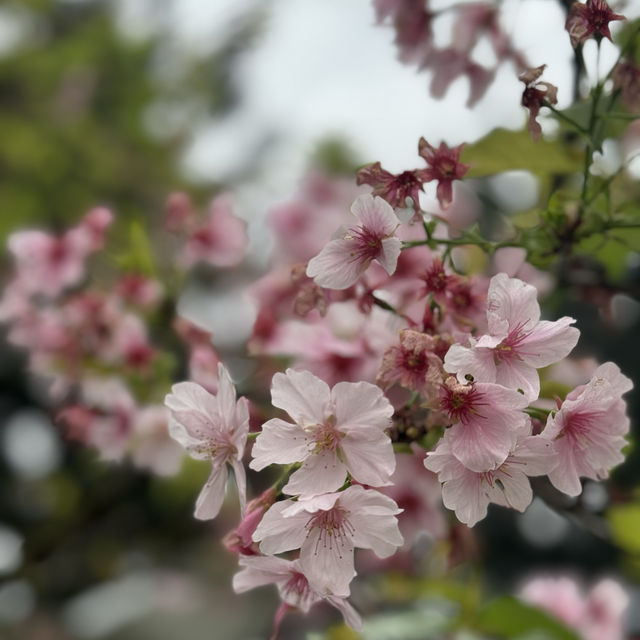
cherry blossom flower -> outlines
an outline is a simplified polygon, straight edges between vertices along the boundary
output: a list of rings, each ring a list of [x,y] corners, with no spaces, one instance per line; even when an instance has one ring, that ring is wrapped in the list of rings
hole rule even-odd
[[[455,512],[458,519],[471,527],[486,516],[489,503],[493,503],[523,512],[531,502],[533,495],[528,477],[546,474],[549,468],[548,453],[551,447],[547,440],[539,436],[530,436],[524,429],[514,448],[506,459],[498,468],[477,472],[465,467],[454,454],[451,438],[446,435],[439,443],[436,449],[428,453],[424,464],[426,468],[438,474],[439,479],[442,484],[442,496],[444,505]]]
[[[194,229],[187,239],[181,258],[182,264],[188,268],[199,262],[204,262],[217,267],[228,267],[235,266],[243,259],[247,244],[246,222],[233,214],[230,196],[222,195],[215,198],[211,204],[208,216],[205,222]]]
[[[275,614],[274,629],[271,639],[276,639],[280,624],[287,610],[298,609],[304,613],[308,612],[312,606],[324,600],[339,610],[342,614],[346,623],[356,631],[362,630],[362,622],[360,616],[345,598],[325,592],[320,592],[311,587],[304,570],[303,563],[299,560],[286,560],[278,557],[256,556],[243,556],[238,560],[242,570],[233,577],[233,588],[236,593],[243,593],[251,589],[268,584],[276,584],[282,603]]]
[[[249,411],[247,399],[241,398],[236,401],[236,392],[226,367],[221,362],[218,366],[218,394],[214,396],[194,382],[182,382],[172,386],[172,393],[166,396],[165,403],[171,413],[169,429],[172,437],[185,448],[192,458],[211,461],[212,467],[210,475],[197,500],[195,514],[197,519],[210,519],[216,517],[222,505],[228,473],[227,463],[232,467],[236,481],[242,514],[245,508],[246,476],[242,460],[249,427]]]
[[[393,408],[379,387],[366,382],[353,383],[340,382],[330,390],[326,383],[309,372],[289,369],[284,373],[275,373],[272,383],[272,404],[288,412],[295,424],[276,418],[265,423],[253,447],[250,468],[259,471],[272,463],[283,464],[302,462],[300,469],[293,473],[283,490],[286,494],[307,497],[337,490],[345,482],[348,473],[359,482],[373,486],[387,485],[395,467],[395,459],[391,442],[385,431],[390,425]]]
[[[410,329],[400,331],[399,345],[392,345],[383,356],[378,375],[377,382],[383,386],[389,386],[396,383],[409,389],[421,392],[428,398],[436,394],[443,377],[442,361],[436,354],[439,338]]]
[[[156,307],[162,298],[163,292],[161,284],[156,280],[144,276],[138,273],[124,273],[116,285],[115,291],[116,295],[125,302],[143,309],[152,309]]]
[[[77,227],[71,230],[71,233],[82,237],[86,244],[87,252],[93,252],[98,251],[103,248],[104,244],[106,230],[111,224],[113,220],[113,215],[111,211],[104,207],[95,207],[86,214]]]
[[[611,41],[611,35],[608,22],[627,19],[623,15],[615,14],[611,9],[605,0],[587,0],[584,4],[577,1],[571,5],[565,26],[570,36],[572,46],[575,48],[579,45],[584,43],[591,35],[596,34],[597,38],[605,37]]]
[[[360,223],[350,229],[339,238],[330,241],[319,254],[309,261],[306,274],[319,285],[327,288],[346,289],[354,284],[375,259],[389,275],[394,274],[401,248],[401,242],[394,234],[399,222],[391,206],[381,198],[367,194],[357,197],[350,210]]]
[[[584,640],[621,640],[625,637],[622,621],[622,615],[629,603],[629,597],[620,584],[612,579],[606,578],[597,583],[586,596],[583,591],[572,578],[562,577],[541,577],[532,579],[522,588],[520,596],[523,600],[539,607],[548,612],[571,628],[576,630]]]
[[[444,412],[453,425],[446,433],[445,438],[450,445],[454,456],[468,469],[478,472],[489,471],[500,467],[516,444],[518,433],[529,424],[529,417],[521,411],[528,405],[527,399],[517,391],[492,383],[477,383],[462,385],[452,376],[441,385],[439,409]]]
[[[569,495],[579,495],[582,489],[579,477],[585,477],[596,480],[606,478],[610,469],[624,460],[621,450],[626,444],[625,435],[628,431],[630,422],[626,412],[626,404],[621,396],[633,388],[632,382],[622,374],[616,365],[610,362],[599,366],[588,384],[577,388],[568,395],[557,413],[550,415],[542,435],[553,443],[553,467],[548,476],[556,488]]]
[[[547,105],[555,105],[557,102],[557,87],[547,82],[538,80],[542,74],[546,66],[544,64],[536,68],[527,69],[519,75],[519,80],[523,82],[526,86],[522,96],[521,105],[529,109],[528,127],[531,137],[536,141],[540,139],[542,132],[541,126],[536,119],[541,107]]]
[[[83,237],[70,231],[59,238],[38,230],[31,230],[14,233],[9,236],[7,243],[16,260],[17,277],[28,292],[32,294],[42,294],[52,298],[56,296],[68,287],[78,284],[85,275],[85,262],[89,252]]]
[[[372,549],[379,558],[390,557],[403,542],[396,517],[401,511],[392,499],[374,490],[365,489],[359,485],[354,485],[341,492],[324,494],[295,501],[289,499],[275,503],[266,513],[253,535],[253,540],[260,543],[260,549],[264,554],[273,555],[300,548],[300,560],[305,569],[305,574],[312,589],[321,593],[330,593],[345,597],[349,595],[349,585],[356,573],[354,566],[354,548]]]
[[[194,214],[191,201],[189,195],[183,192],[172,192],[168,197],[165,206],[164,228],[171,233],[182,233],[193,225],[194,219]]]
[[[176,474],[179,470],[183,459],[184,453],[183,449],[170,437],[168,429],[169,417],[169,412],[165,406],[159,405],[150,405],[138,409],[134,419],[134,429],[132,435],[131,449],[133,449],[132,460],[137,467],[151,470],[155,474],[162,476],[168,476]]]
[[[476,382],[493,382],[514,390],[521,389],[529,402],[538,398],[540,385],[537,369],[554,363],[568,355],[578,341],[579,330],[570,326],[576,320],[566,316],[554,321],[540,321],[540,306],[536,298],[536,288],[501,272],[491,279],[487,301],[488,335],[481,336],[478,340],[473,340],[470,348],[457,344],[452,346],[445,356],[444,369],[451,373],[457,373],[459,382],[464,382],[470,374]]]
[[[458,161],[464,144],[450,149],[443,141],[437,149],[430,145],[424,138],[420,138],[418,149],[419,155],[423,157],[429,166],[425,171],[424,175],[430,180],[438,180],[437,197],[440,204],[444,209],[452,202],[452,184],[454,180],[461,179],[471,167]]]

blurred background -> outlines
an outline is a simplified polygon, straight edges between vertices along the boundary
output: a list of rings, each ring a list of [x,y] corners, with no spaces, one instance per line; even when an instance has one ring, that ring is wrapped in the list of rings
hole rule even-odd
[[[12,231],[36,227],[61,232],[97,204],[108,206],[116,213],[116,238],[137,220],[152,232],[161,226],[168,193],[183,189],[200,206],[221,190],[233,191],[236,213],[249,223],[249,251],[235,283],[243,283],[266,267],[273,244],[266,221],[268,211],[291,196],[312,166],[331,175],[351,178],[355,167],[378,159],[392,172],[416,166],[418,137],[451,145],[477,140],[497,126],[521,129],[527,117],[520,106],[521,86],[511,62],[500,66],[495,81],[473,110],[465,106],[470,88],[465,77],[455,81],[441,100],[429,96],[429,75],[398,61],[392,30],[379,25],[369,0],[21,0],[0,4],[0,245]],[[102,462],[96,452],[64,439],[37,386],[27,374],[24,353],[2,341],[0,356],[0,637],[10,640],[157,640],[267,637],[278,598],[269,588],[236,597],[229,586],[237,562],[219,541],[236,523],[236,505],[228,505],[213,524],[192,519],[193,502],[209,470],[189,460],[175,477],[160,478],[123,463]],[[558,505],[562,515],[538,498],[524,515],[494,508],[466,549],[473,567],[466,570],[495,593],[512,591],[527,572],[564,569],[584,580],[617,574],[638,603],[640,513],[625,513],[620,525],[602,517],[609,504],[635,494],[640,474],[638,453],[633,449],[609,488],[590,482],[581,498]],[[617,289],[608,297],[578,295],[562,287],[547,302],[553,314],[575,316],[582,333],[579,356],[615,361],[630,378],[640,381],[639,332],[640,245],[636,244],[611,268]],[[533,66],[547,63],[545,79],[559,87],[559,109],[572,103],[573,52],[564,31],[564,8],[551,0],[506,0],[502,5],[504,27]],[[527,173],[515,172],[475,184],[486,202],[512,211],[526,209],[536,200],[536,182]],[[251,310],[244,322],[237,321],[238,299],[233,298],[197,312],[217,335],[236,331],[226,338],[228,355],[236,356],[251,330]],[[322,609],[306,619],[297,618],[284,629],[286,637],[303,637],[293,624],[319,630],[338,616]],[[604,40],[600,63],[603,69],[615,59],[614,47]],[[640,632],[639,607],[629,608],[629,630]],[[492,51],[483,45],[473,55],[491,64]],[[448,38],[452,27],[444,19],[435,39]],[[637,429],[639,405],[636,393],[629,406]],[[629,19],[640,15],[639,2],[623,8]],[[6,282],[12,262],[4,251],[1,264]],[[584,49],[588,64],[595,65],[594,51]]]

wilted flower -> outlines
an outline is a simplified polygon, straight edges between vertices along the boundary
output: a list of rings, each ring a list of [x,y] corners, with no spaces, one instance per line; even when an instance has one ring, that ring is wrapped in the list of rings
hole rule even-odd
[[[587,0],[584,4],[577,1],[571,5],[565,26],[570,36],[571,43],[574,48],[583,43],[594,33],[598,38],[605,37],[611,41],[611,36],[609,28],[609,22],[613,21],[626,19],[623,15],[615,14],[611,9],[605,0]]]
[[[522,96],[521,105],[529,109],[528,129],[532,137],[536,141],[540,139],[542,132],[541,126],[536,120],[541,106],[555,105],[557,102],[557,87],[547,82],[542,81],[538,81],[546,66],[544,64],[536,68],[532,68],[525,71],[519,75],[519,80],[525,83],[526,87]]]
[[[422,174],[426,180],[438,180],[437,197],[440,204],[444,209],[452,202],[452,184],[454,180],[461,179],[471,167],[458,161],[464,144],[450,149],[443,141],[437,149],[430,145],[424,138],[420,138],[418,148],[419,155],[423,157],[429,166]]]

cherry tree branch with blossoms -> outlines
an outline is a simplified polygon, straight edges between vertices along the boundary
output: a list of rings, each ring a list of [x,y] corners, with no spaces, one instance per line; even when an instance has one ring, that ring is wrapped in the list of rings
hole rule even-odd
[[[246,223],[234,214],[231,195],[217,195],[205,214],[197,214],[186,193],[173,193],[166,203],[162,250],[156,251],[141,227],[129,227],[129,248],[109,260],[112,280],[103,288],[88,277],[90,256],[101,257],[114,213],[94,208],[75,227],[58,236],[35,230],[13,233],[7,244],[16,268],[0,302],[0,319],[7,324],[9,342],[27,351],[30,373],[49,382],[47,395],[69,437],[99,451],[103,460],[125,461],[158,474],[177,474],[185,454],[210,465],[209,475],[194,503],[194,518],[208,521],[220,515],[229,484],[235,487],[240,519],[222,542],[239,560],[232,587],[239,594],[272,583],[281,601],[274,615],[274,639],[288,613],[328,602],[354,631],[368,630],[356,606],[359,574],[405,573],[409,585],[422,533],[443,544],[448,568],[472,553],[471,530],[496,507],[525,513],[542,481],[560,504],[581,495],[585,481],[603,482],[626,457],[631,426],[626,399],[634,384],[614,362],[582,364],[572,355],[582,332],[573,316],[545,317],[538,298],[556,284],[569,284],[586,293],[593,284],[581,262],[587,256],[597,263],[604,251],[638,239],[637,185],[629,171],[633,154],[609,175],[599,175],[594,158],[609,137],[623,136],[640,108],[637,26],[625,27],[617,61],[572,107],[557,109],[558,88],[543,79],[546,63],[531,68],[501,26],[499,3],[471,2],[437,10],[418,0],[374,0],[377,19],[393,26],[401,60],[431,71],[431,92],[440,97],[456,76],[469,78],[469,106],[478,101],[498,70],[475,63],[470,54],[481,37],[488,37],[499,63],[509,59],[524,86],[520,104],[528,110],[526,131],[495,131],[476,143],[454,146],[419,138],[420,167],[393,174],[378,160],[362,167],[347,181],[310,173],[294,200],[269,214],[277,245],[270,269],[250,286],[257,316],[244,355],[254,362],[253,376],[234,376],[233,360],[214,347],[218,336],[179,315],[179,291],[196,273],[216,274],[239,266],[248,244]],[[517,598],[463,606],[428,637],[470,631],[477,637],[515,638],[530,630],[551,638],[622,639],[621,616],[628,597],[616,582],[604,579],[584,595],[573,581],[532,579]],[[459,185],[520,168],[545,176],[539,204],[526,218],[500,220],[491,231],[455,219]],[[625,21],[602,0],[569,5],[565,33],[583,67],[582,48],[587,41],[613,40],[608,24]],[[434,43],[433,24],[442,11],[454,16],[453,43],[442,48]],[[558,133],[548,137],[541,114],[556,122]],[[483,256],[480,268],[473,268],[474,251]]]

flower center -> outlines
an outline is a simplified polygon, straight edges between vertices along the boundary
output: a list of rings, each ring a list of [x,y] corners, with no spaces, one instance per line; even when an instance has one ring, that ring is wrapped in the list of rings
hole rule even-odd
[[[348,518],[349,512],[339,506],[335,506],[331,509],[326,511],[319,511],[313,515],[307,523],[305,528],[311,533],[315,528],[319,529],[318,539],[316,543],[315,553],[317,553],[319,547],[328,548],[332,550],[336,548],[341,559],[343,549],[351,549],[352,545],[351,542],[355,529]]]
[[[522,349],[524,343],[531,332],[524,330],[527,322],[523,322],[515,327],[502,342],[495,347],[494,354],[494,358],[497,364],[502,361],[513,359],[521,359],[521,355],[525,355]]]
[[[316,425],[313,429],[313,436],[315,445],[311,453],[320,453],[326,451],[335,452],[339,446],[340,440],[344,437],[344,433],[335,428],[336,422],[335,416],[331,415],[323,424]]]
[[[453,423],[460,422],[464,424],[468,422],[474,417],[483,417],[478,408],[487,404],[484,400],[484,395],[473,386],[465,386],[454,383],[442,385],[440,389],[440,405],[442,410],[447,413]]]
[[[378,257],[382,251],[382,241],[383,237],[376,233],[365,227],[350,228],[346,238],[354,241],[354,245],[351,251],[351,256],[358,261],[364,262],[372,260]]]

